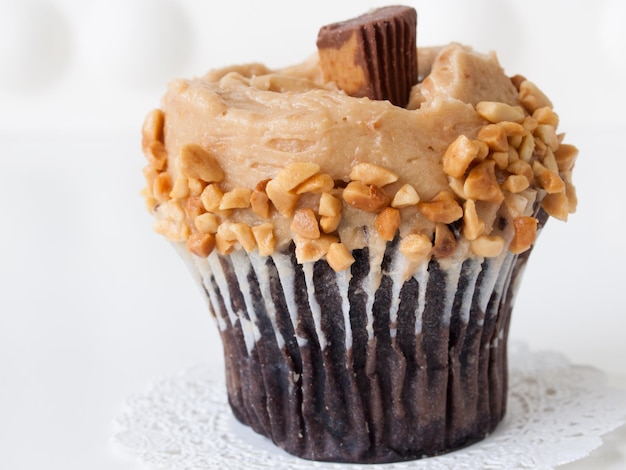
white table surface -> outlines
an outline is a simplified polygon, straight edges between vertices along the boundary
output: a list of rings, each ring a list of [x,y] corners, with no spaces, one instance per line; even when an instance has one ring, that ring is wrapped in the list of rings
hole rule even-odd
[[[112,424],[128,395],[145,390],[150,382],[203,361],[222,371],[221,344],[201,295],[172,248],[151,231],[151,221],[140,198],[142,157],[137,132],[101,133],[44,133],[0,132],[0,365],[0,467],[12,470],[51,469],[76,470],[130,470],[144,467],[120,454],[111,446]],[[575,363],[588,364],[606,371],[616,386],[626,389],[626,347],[623,339],[626,328],[626,297],[623,293],[626,246],[620,239],[626,228],[620,205],[626,165],[618,132],[571,129],[567,138],[582,150],[575,179],[580,199],[579,211],[566,223],[551,221],[546,227],[526,272],[512,323],[512,338],[524,340],[533,348],[561,351]],[[623,468],[626,463],[626,430],[622,428],[608,437],[608,443],[588,459],[563,467],[568,469]]]

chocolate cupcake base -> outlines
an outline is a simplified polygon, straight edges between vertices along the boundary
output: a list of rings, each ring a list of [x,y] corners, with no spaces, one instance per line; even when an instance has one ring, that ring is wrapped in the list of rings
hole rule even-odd
[[[221,333],[225,357],[227,390],[230,404],[235,417],[291,454],[310,460],[361,463],[379,463],[410,460],[442,454],[474,443],[492,432],[505,414],[507,390],[507,336],[515,291],[530,251],[517,256],[507,252],[496,258],[472,258],[456,263],[432,259],[407,278],[401,274],[405,262],[394,241],[388,244],[383,258],[374,258],[367,248],[352,252],[356,261],[348,271],[335,273],[323,259],[314,263],[297,264],[293,249],[267,257],[239,250],[225,257],[215,252],[205,259],[192,258]]]

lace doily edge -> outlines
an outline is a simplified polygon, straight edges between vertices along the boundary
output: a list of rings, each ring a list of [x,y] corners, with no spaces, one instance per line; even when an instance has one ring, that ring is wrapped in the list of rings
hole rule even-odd
[[[591,435],[569,436],[565,446],[567,450],[567,457],[562,456],[564,450],[560,450],[561,457],[558,462],[553,459],[549,465],[530,466],[518,463],[516,468],[531,468],[549,470],[589,457],[595,451],[605,445],[605,437],[626,424],[626,391],[608,384],[608,376],[598,369],[588,366],[571,364],[564,356],[550,351],[530,352],[526,346],[513,348],[515,357],[525,359],[518,363],[519,368],[516,372],[523,381],[524,376],[532,377],[536,372],[531,363],[544,353],[548,359],[541,366],[558,368],[565,367],[570,374],[578,373],[586,376],[593,375],[593,380],[586,379],[590,394],[600,393],[604,399],[604,405],[612,405],[603,411],[617,413],[612,422],[590,428]],[[160,432],[151,435],[150,442],[146,442],[145,428],[137,432],[132,432],[133,415],[139,411],[131,405],[132,396],[127,403],[125,412],[114,423],[116,429],[112,438],[115,447],[126,456],[160,468],[170,468],[174,470],[192,468],[196,470],[218,468],[213,466],[186,466],[184,455],[175,455],[180,451],[175,444],[170,449],[166,440],[159,439]],[[203,363],[178,373],[175,377],[170,376],[152,383],[147,392],[135,395],[135,399],[140,399],[155,390],[161,384],[183,380],[188,383],[200,377],[208,378],[214,388],[219,390],[220,400],[230,419],[236,421],[227,403],[223,374],[215,374],[214,368]],[[465,451],[468,457],[485,450],[482,445],[493,446],[492,438],[497,440],[498,428],[494,433],[485,440],[461,451]],[[275,448],[268,438],[266,447]],[[298,459],[286,454],[279,458]],[[384,468],[405,468],[397,466]],[[285,452],[276,447],[277,452]],[[308,466],[311,461],[304,461]],[[414,468],[422,468],[418,464]],[[355,470],[359,467],[351,466]],[[452,455],[447,453],[444,457]]]

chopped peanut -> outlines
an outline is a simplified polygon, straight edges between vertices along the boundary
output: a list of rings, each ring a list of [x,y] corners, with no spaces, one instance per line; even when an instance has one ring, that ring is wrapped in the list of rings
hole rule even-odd
[[[465,181],[464,187],[464,191],[467,197],[471,199],[497,203],[501,203],[504,198],[502,191],[498,183],[495,172],[495,162],[492,160],[486,160],[475,167],[470,171]]]
[[[163,142],[163,137],[164,115],[163,111],[159,109],[155,109],[150,111],[145,118],[142,130],[142,146],[144,153],[153,142]]]
[[[435,230],[435,239],[433,247],[433,255],[437,258],[444,258],[450,256],[456,251],[457,245],[457,241],[454,235],[448,226],[442,223],[437,223]]]
[[[501,254],[504,249],[505,243],[504,239],[497,235],[483,235],[470,242],[470,248],[472,252],[478,256],[485,257],[495,257]]]
[[[534,117],[530,116],[526,116],[526,117],[522,123],[522,125],[527,132],[530,133],[534,132],[534,131],[539,123]]]
[[[559,172],[558,164],[555,157],[554,153],[551,148],[547,148],[545,153],[541,162],[546,168],[557,173]]]
[[[175,199],[181,199],[187,197],[189,194],[189,187],[188,183],[187,178],[183,177],[178,177],[175,181],[170,193],[169,192],[169,197]]]
[[[195,178],[189,178],[187,181],[188,186],[189,194],[196,196],[201,194],[206,186],[207,186],[207,183],[199,179]]]
[[[524,196],[517,194],[511,193],[507,193],[505,196],[504,204],[512,218],[516,218],[524,215],[528,205],[528,200]]]
[[[560,175],[565,182],[568,183],[572,183],[572,170],[562,170],[560,173]]]
[[[291,218],[300,196],[285,190],[279,182],[276,179],[268,181],[265,188],[267,196],[279,213],[285,217]]]
[[[485,159],[489,154],[490,150],[489,146],[487,143],[477,139],[476,139],[472,141],[475,142],[478,147],[478,153],[475,160],[477,161],[481,161]]]
[[[189,219],[193,220],[199,215],[206,212],[199,196],[192,196],[187,198],[183,201],[183,205],[185,212],[189,218]]]
[[[573,169],[576,159],[578,155],[578,150],[575,146],[568,144],[561,144],[554,154],[558,167],[559,171],[564,171]]]
[[[140,193],[143,197],[145,201],[145,205],[148,212],[152,212],[155,208],[158,203],[158,202],[150,193],[147,188],[143,188]]]
[[[398,180],[398,175],[387,169],[371,163],[364,162],[356,164],[352,169],[349,176],[351,180],[360,182],[364,185],[369,186],[373,185],[378,187],[382,187],[392,183]]]
[[[522,175],[526,177],[528,181],[532,181],[534,177],[533,167],[527,161],[520,159],[511,163],[507,168],[507,172],[517,175]]]
[[[194,218],[194,225],[196,229],[199,232],[214,234],[217,232],[219,224],[219,218],[214,214],[206,212],[202,214],[198,215]]]
[[[520,159],[519,155],[516,149],[515,148],[510,146],[507,153],[508,153],[508,162],[509,164],[515,161]]]
[[[170,199],[170,193],[173,187],[171,178],[168,173],[163,172],[158,174],[154,180],[152,188],[153,195],[158,201],[162,202],[166,201]]]
[[[455,178],[448,175],[448,184],[453,193],[461,199],[467,199],[464,190],[464,180],[459,178]]]
[[[334,271],[339,272],[347,269],[356,261],[344,244],[340,243],[331,243],[328,249],[326,256],[326,260],[331,267]]]
[[[375,221],[375,227],[378,233],[383,240],[389,241],[393,240],[400,225],[401,219],[400,212],[397,208],[387,207],[377,214]]]
[[[235,248],[235,240],[228,240],[223,237],[219,232],[214,235],[215,243],[215,247],[221,255],[225,255],[230,254]]]
[[[333,196],[327,192],[323,192],[320,197],[318,213],[322,216],[330,217],[334,217],[340,215],[343,207],[341,200]]]
[[[535,138],[535,149],[533,155],[534,156],[540,159],[544,157],[547,147],[546,143],[545,142],[539,138]]]
[[[565,190],[557,193],[547,194],[542,201],[542,208],[551,216],[559,220],[567,221],[569,213],[569,201]]]
[[[424,215],[428,219],[434,222],[438,222],[448,224],[460,219],[463,215],[463,210],[459,204],[455,199],[453,194],[446,191],[441,191],[435,198],[428,202],[421,202],[417,204],[418,208]]]
[[[344,189],[342,195],[345,202],[358,209],[368,212],[377,212],[389,205],[390,199],[384,191],[375,185],[371,185],[367,186],[361,182],[355,181],[351,181]]]
[[[533,217],[527,216],[524,216],[513,219],[513,223],[515,233],[510,245],[509,249],[512,253],[517,254],[524,252],[533,244],[536,238],[537,225],[538,221]]]
[[[408,234],[401,239],[398,249],[405,257],[412,261],[418,261],[426,259],[430,255],[432,248],[432,244],[430,238],[424,234],[420,233]]]
[[[337,214],[339,215],[333,216],[322,216],[319,223],[320,227],[324,233],[331,233],[336,231],[342,219],[341,213]]]
[[[556,131],[555,127],[551,125],[545,124],[539,124],[534,132],[534,136],[542,140],[547,146],[553,150],[557,150],[560,144]]]
[[[509,151],[505,151],[507,152],[492,152],[491,157],[496,164],[496,165],[499,169],[503,170],[507,168],[509,164]]]
[[[528,134],[522,138],[522,142],[518,148],[518,154],[520,159],[526,162],[530,162],[534,152],[536,144],[534,138],[532,134]]]
[[[244,249],[248,253],[252,252],[256,246],[256,242],[252,230],[250,226],[244,223],[234,223],[230,226],[230,230],[235,236],[237,241]]]
[[[214,183],[221,182],[224,178],[224,173],[214,157],[207,151],[198,145],[194,144],[188,144],[181,148],[179,159],[181,173],[190,178],[197,178],[209,183]]]
[[[179,203],[171,200],[169,200],[160,204],[156,209],[156,220],[154,226],[155,231],[165,236],[169,241],[185,241],[189,237],[190,231],[185,221],[186,217],[185,212]]]
[[[236,188],[232,190],[225,193],[224,194],[220,202],[219,209],[224,210],[242,208],[246,208],[250,207],[250,199],[252,191],[247,188]]]
[[[152,195],[154,179],[161,173],[149,164],[141,170],[143,174],[147,185],[148,192]]]
[[[514,175],[509,175],[502,185],[502,189],[508,191],[512,193],[518,193],[528,188],[530,183],[526,177],[522,175],[516,175],[512,174]]]
[[[395,208],[403,208],[416,205],[420,200],[419,196],[417,192],[413,186],[409,184],[404,184],[395,194],[391,203],[391,206]]]
[[[460,135],[457,139],[450,144],[443,155],[442,160],[444,172],[448,175],[459,179],[465,172],[473,160],[477,158],[480,151],[480,147],[477,141],[471,140],[464,135]]]
[[[266,193],[259,191],[255,189],[250,196],[250,205],[254,213],[263,218],[270,218],[270,206],[269,199]]]
[[[534,161],[532,167],[536,178],[540,186],[550,194],[559,193],[565,190],[565,184],[563,180],[557,172],[547,169],[544,165],[537,161]]]
[[[299,263],[310,262],[319,260],[327,254],[331,244],[340,242],[336,236],[324,234],[317,239],[308,239],[297,235],[294,237],[295,251],[296,257]]]
[[[485,232],[485,224],[479,217],[476,210],[475,201],[469,199],[464,202],[464,215],[463,234],[466,239],[471,240],[475,240],[479,236]]]
[[[167,165],[167,153],[163,144],[161,141],[154,141],[149,144],[144,153],[150,165],[155,169],[160,171],[165,169]]]
[[[507,134],[503,126],[495,124],[490,124],[481,128],[478,133],[477,138],[486,143],[491,150],[502,152],[508,151],[508,143]]]
[[[189,237],[186,243],[186,246],[189,251],[199,257],[206,258],[212,252],[215,247],[215,238],[212,234],[206,233],[192,233]]]
[[[497,125],[503,128],[508,138],[509,137],[521,137],[527,134],[527,131],[523,124],[516,122],[507,121],[503,121],[497,124]]]
[[[545,94],[543,94],[535,84],[525,79],[519,86],[519,99],[520,101],[529,113],[534,113],[538,108],[546,107],[553,108],[552,104]]]
[[[493,123],[497,123],[503,121],[522,122],[526,115],[522,107],[520,106],[513,106],[500,102],[494,102],[485,101],[477,103],[476,110],[481,117]]]
[[[320,232],[318,222],[314,211],[309,208],[300,208],[295,211],[290,227],[291,231],[305,238],[312,239],[316,239],[320,237]]]
[[[275,244],[274,229],[272,224],[268,222],[252,227],[252,233],[256,242],[257,247],[258,251],[261,256],[269,256],[274,252]]]
[[[216,233],[221,239],[228,241],[237,242],[237,236],[231,229],[234,224],[235,223],[230,221],[226,221],[218,226],[218,230]]]
[[[205,188],[201,194],[201,200],[203,205],[208,212],[218,212],[223,194],[223,193],[219,187],[215,184],[208,184]]]
[[[318,164],[309,162],[295,162],[289,164],[280,171],[274,180],[286,191],[294,190],[299,185],[320,171],[320,167]]]
[[[521,144],[523,137],[524,136],[520,136],[514,135],[516,136],[508,136],[507,138],[509,146],[509,150],[512,146],[513,149],[518,148]]]
[[[231,227],[233,224],[230,222],[226,222],[219,225],[218,230],[214,235],[217,249],[220,254],[225,255],[230,253],[234,251],[237,240],[236,234],[232,232]]]
[[[533,113],[532,117],[540,124],[547,124],[553,126],[554,128],[558,127],[559,122],[559,118],[557,114],[549,107],[543,107],[541,108],[537,108]]]
[[[575,186],[570,182],[565,182],[566,189],[566,193],[568,200],[568,210],[570,214],[576,212],[577,206],[578,201]]]
[[[319,173],[312,176],[297,186],[295,189],[296,194],[301,194],[309,192],[312,193],[318,193],[327,192],[332,190],[334,186],[334,181],[331,176],[325,173]]]

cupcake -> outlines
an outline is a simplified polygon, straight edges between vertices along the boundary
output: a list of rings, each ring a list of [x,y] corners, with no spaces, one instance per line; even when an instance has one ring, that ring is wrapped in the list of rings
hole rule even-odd
[[[550,216],[564,221],[577,205],[571,174],[577,152],[557,131],[558,119],[548,98],[527,78],[506,76],[494,53],[484,54],[459,44],[421,49],[416,46],[416,14],[414,9],[397,6],[375,10],[352,20],[321,28],[315,55],[299,64],[274,71],[255,63],[211,71],[200,78],[171,81],[160,108],[148,113],[143,129],[143,150],[147,157],[145,199],[155,219],[154,228],[175,246],[201,284],[222,339],[228,400],[235,417],[294,456],[321,461],[371,463],[403,461],[441,454],[472,444],[490,434],[505,415],[507,391],[507,337],[516,290],[537,235]]]

